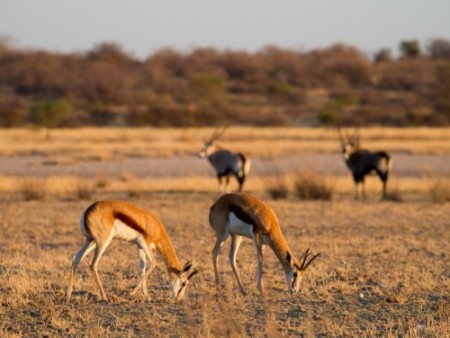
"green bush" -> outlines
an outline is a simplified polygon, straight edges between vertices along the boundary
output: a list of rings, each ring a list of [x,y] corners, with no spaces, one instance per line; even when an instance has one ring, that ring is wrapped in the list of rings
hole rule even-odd
[[[59,127],[64,120],[69,117],[73,110],[72,106],[68,102],[64,100],[53,100],[51,101],[42,101],[38,103],[32,108],[31,115],[32,121],[37,125],[42,127],[46,127],[50,128]]]

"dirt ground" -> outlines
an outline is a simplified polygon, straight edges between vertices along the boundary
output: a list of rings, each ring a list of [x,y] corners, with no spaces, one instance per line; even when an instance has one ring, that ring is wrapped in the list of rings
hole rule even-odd
[[[70,337],[89,336],[134,337],[277,337],[282,336],[319,337],[439,337],[450,336],[450,203],[433,203],[428,196],[425,173],[446,177],[450,174],[450,156],[448,152],[394,152],[393,178],[401,182],[400,188],[409,191],[402,200],[378,201],[379,184],[376,178],[368,178],[373,187],[367,200],[355,201],[352,196],[352,183],[343,161],[337,152],[296,152],[274,156],[252,154],[253,168],[247,189],[270,204],[278,214],[284,235],[293,252],[299,255],[308,248],[322,254],[308,269],[299,293],[294,295],[288,292],[282,269],[270,249],[266,249],[264,265],[265,296],[261,297],[256,287],[256,254],[251,242],[245,239],[238,255],[238,264],[247,296],[243,297],[238,291],[228,261],[229,242],[224,245],[220,259],[221,286],[216,290],[211,259],[211,252],[215,239],[208,223],[209,208],[218,197],[215,175],[206,160],[185,153],[156,156],[118,154],[104,158],[100,155],[84,158],[59,151],[51,154],[27,151],[0,155],[0,337]],[[183,301],[175,302],[170,297],[167,272],[160,257],[156,255],[158,266],[148,279],[149,297],[129,295],[139,277],[138,250],[132,244],[114,241],[99,264],[99,272],[111,302],[102,302],[86,261],[82,262],[75,278],[73,300],[68,305],[64,300],[73,255],[80,249],[84,241],[78,222],[80,215],[94,200],[119,199],[130,201],[154,212],[163,220],[181,263],[193,258],[200,272],[193,280]],[[263,187],[266,177],[275,174],[292,174],[299,170],[312,168],[320,173],[332,175],[345,181],[345,188],[330,201],[302,201],[291,194],[286,199],[272,200]],[[57,178],[67,182],[69,175],[96,182],[85,197],[65,192],[41,195],[26,201],[20,181],[32,177],[40,179],[41,189],[51,189]]]
[[[244,285],[249,293],[246,297],[240,295],[233,280],[227,256],[229,244],[224,245],[220,266],[222,281],[220,290],[216,290],[213,277],[211,251],[214,241],[207,219],[208,210],[217,193],[185,192],[148,193],[131,201],[156,212],[163,219],[181,262],[194,259],[201,273],[194,277],[185,300],[176,303],[170,299],[167,273],[158,255],[158,266],[148,280],[149,297],[130,298],[128,294],[136,284],[139,272],[137,249],[130,244],[114,241],[100,264],[100,274],[110,299],[109,304],[99,301],[97,289],[85,261],[81,265],[75,280],[75,290],[71,304],[63,302],[72,256],[82,246],[83,240],[77,221],[81,212],[89,205],[90,201],[40,201],[2,200],[0,204],[1,226],[0,252],[2,259],[0,267],[0,330],[2,336],[170,336],[174,337],[197,336],[377,336],[442,337],[449,334],[449,251],[450,204],[435,205],[425,202],[359,202],[351,200],[328,202],[303,202],[293,199],[270,202],[278,214],[287,240],[293,251],[299,254],[307,248],[322,254],[310,267],[302,284],[300,294],[288,294],[281,268],[270,249],[266,250],[264,277],[267,293],[263,299],[256,288],[256,260],[253,245],[245,240],[237,258]],[[116,193],[95,198],[130,198]]]
[[[185,155],[166,157],[121,157],[104,160],[95,159],[79,160],[67,158],[63,160],[42,155],[6,156],[0,157],[0,175],[31,176],[46,177],[75,175],[88,178],[103,176],[118,178],[126,172],[140,178],[149,177],[157,178],[162,177],[207,176],[214,177],[214,171],[207,161],[194,155],[189,156]],[[252,165],[252,176],[258,176],[271,175],[275,173],[291,173],[299,170],[312,169],[320,173],[343,176],[350,174],[337,150],[336,153],[319,154],[315,153],[297,153],[275,158],[270,158],[258,156],[251,157]],[[426,171],[430,171],[437,175],[450,175],[450,154],[435,155],[431,154],[416,154],[392,153],[393,163],[392,174],[401,177],[421,177]]]

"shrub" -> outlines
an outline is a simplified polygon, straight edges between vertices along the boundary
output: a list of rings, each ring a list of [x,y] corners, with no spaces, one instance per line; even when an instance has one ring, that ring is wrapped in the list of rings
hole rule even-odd
[[[400,51],[403,57],[410,58],[412,58],[420,56],[421,52],[420,43],[416,40],[409,40],[407,41],[402,41],[400,44]]]
[[[19,187],[19,192],[22,196],[25,201],[40,200],[44,200],[46,195],[46,187],[45,180],[38,179],[34,178],[25,178],[21,183]]]
[[[95,187],[92,183],[85,181],[87,180],[78,179],[76,183],[75,190],[75,194],[76,198],[80,200],[84,200],[91,199],[92,196],[95,191]]]
[[[446,39],[435,39],[430,42],[428,46],[428,50],[432,58],[440,58],[450,60],[450,40]]]
[[[265,184],[265,188],[266,192],[271,198],[275,200],[280,199],[285,199],[288,197],[289,193],[289,189],[287,180],[285,176],[281,174],[279,174],[275,176],[264,180]]]
[[[448,177],[444,177],[434,176],[436,177],[431,177],[431,181],[429,191],[432,202],[440,204],[450,201],[450,178]]]
[[[298,172],[294,182],[295,189],[295,193],[298,198],[305,200],[331,200],[333,196],[335,186],[334,182],[330,182],[329,179],[318,174],[312,170],[305,170],[307,171]]]
[[[31,115],[33,122],[37,125],[45,127],[58,127],[66,117],[67,118],[71,113],[73,109],[71,105],[67,101],[61,100],[56,100],[52,101],[42,101],[37,104],[32,108]]]

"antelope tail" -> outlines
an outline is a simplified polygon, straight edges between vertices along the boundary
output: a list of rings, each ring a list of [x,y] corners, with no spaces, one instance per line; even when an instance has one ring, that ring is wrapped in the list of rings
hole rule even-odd
[[[393,162],[392,157],[391,159],[390,155],[383,151],[379,152],[379,155],[382,160],[381,163],[381,169],[385,172],[387,172],[391,170]]]
[[[238,175],[241,178],[245,178],[246,174],[247,176],[250,170],[251,164],[251,163],[250,159],[248,159],[241,153],[236,154],[238,155],[242,163],[242,165],[240,168]]]

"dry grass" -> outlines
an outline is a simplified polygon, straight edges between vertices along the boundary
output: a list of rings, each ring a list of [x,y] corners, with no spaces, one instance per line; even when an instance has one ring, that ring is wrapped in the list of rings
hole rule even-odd
[[[0,154],[4,156],[31,154],[41,154],[52,156],[54,162],[63,164],[86,159],[101,160],[130,156],[170,156],[191,154],[200,150],[203,141],[211,135],[213,128],[158,129],[150,128],[131,129],[127,128],[83,128],[81,129],[64,129],[52,130],[51,138],[47,140],[43,131],[37,130],[15,129],[3,130],[0,136],[1,149]],[[336,130],[323,128],[268,128],[230,127],[219,142],[222,146],[238,149],[252,156],[278,157],[294,153],[310,152],[335,153],[340,148]],[[382,149],[392,152],[402,152],[414,154],[450,154],[450,128],[362,128],[360,132],[363,146],[372,149]]]
[[[435,203],[444,204],[442,203],[449,202],[450,200],[450,178],[448,177],[435,176],[431,178],[430,179],[430,194],[431,200]]]
[[[49,141],[45,141],[42,132],[26,130],[6,130],[0,136],[5,166],[24,155],[28,171],[22,174],[0,176],[0,337],[69,336],[100,336],[211,337],[344,336],[439,337],[450,336],[449,253],[450,203],[434,203],[429,194],[444,185],[430,185],[430,176],[393,173],[387,190],[404,202],[380,201],[381,184],[377,178],[368,178],[366,185],[368,200],[353,201],[353,181],[348,173],[327,175],[334,182],[333,201],[303,201],[290,194],[285,198],[276,200],[269,187],[291,192],[298,173],[280,168],[281,176],[269,168],[270,160],[287,154],[317,151],[335,153],[338,147],[333,129],[269,129],[235,128],[224,136],[223,143],[266,159],[257,163],[268,168],[267,172],[256,167],[246,183],[246,189],[270,202],[278,214],[285,235],[294,252],[300,253],[308,247],[323,254],[308,270],[299,295],[291,295],[287,291],[282,271],[270,250],[266,250],[264,275],[267,295],[262,299],[256,289],[256,259],[252,242],[244,241],[238,257],[242,278],[249,295],[243,298],[236,288],[227,259],[228,243],[224,245],[221,261],[222,291],[216,292],[211,260],[211,251],[214,240],[208,224],[208,209],[217,197],[217,183],[212,172],[209,176],[194,171],[185,175],[139,175],[130,168],[113,175],[100,171],[88,175],[74,166],[73,174],[57,174],[77,163],[103,164],[106,159],[120,160],[138,156],[177,156],[195,152],[212,129],[170,129],[54,130]],[[157,268],[148,280],[149,298],[127,296],[138,280],[138,251],[129,244],[114,241],[100,263],[100,274],[111,301],[108,305],[98,300],[98,292],[85,261],[81,265],[76,280],[72,304],[63,302],[72,257],[84,241],[78,226],[79,215],[92,201],[100,199],[126,199],[156,212],[163,220],[181,260],[196,259],[201,271],[190,286],[187,299],[176,303],[170,299],[166,271],[159,256]],[[396,130],[375,128],[363,131],[363,143],[371,146],[384,145],[399,151],[433,154],[450,154],[449,129],[414,129]],[[38,176],[36,161],[48,161]],[[318,180],[325,180],[325,175],[317,172]]]
[[[278,213],[286,237],[295,252],[299,253],[307,247],[322,253],[322,257],[313,264],[304,280],[300,294],[292,295],[287,292],[282,271],[270,250],[266,250],[265,269],[266,298],[262,299],[256,290],[256,263],[254,249],[249,241],[244,241],[238,259],[244,285],[250,294],[243,298],[236,288],[226,255],[230,243],[225,244],[220,266],[223,289],[218,294],[215,288],[210,253],[214,240],[207,221],[207,211],[217,194],[193,191],[189,192],[150,192],[132,201],[157,212],[164,221],[181,261],[194,258],[202,270],[190,286],[187,299],[176,303],[170,300],[166,272],[159,257],[157,268],[149,279],[150,298],[129,298],[128,294],[138,279],[138,251],[129,244],[114,242],[100,264],[100,273],[106,289],[112,300],[108,305],[98,301],[98,293],[85,261],[81,265],[75,281],[75,292],[71,305],[63,301],[72,256],[81,246],[83,239],[77,224],[80,212],[91,202],[50,199],[46,201],[0,201],[1,223],[0,254],[2,258],[0,266],[0,332],[2,336],[170,336],[176,337],[197,336],[376,336],[443,337],[449,334],[449,284],[448,273],[450,245],[448,239],[448,225],[450,221],[450,204],[438,205],[425,202],[391,203],[365,203],[352,201],[314,202],[299,202],[295,199],[270,202]],[[129,198],[123,193],[97,195],[96,198]]]
[[[299,198],[303,200],[332,200],[335,188],[335,182],[328,177],[319,174],[312,170],[307,170],[305,171],[299,171],[296,175],[294,183],[294,187],[295,195]]]
[[[271,177],[265,177],[263,182],[264,182],[265,191],[271,198],[275,200],[280,199],[285,199],[289,196],[290,185],[288,179],[286,175],[281,172]]]

